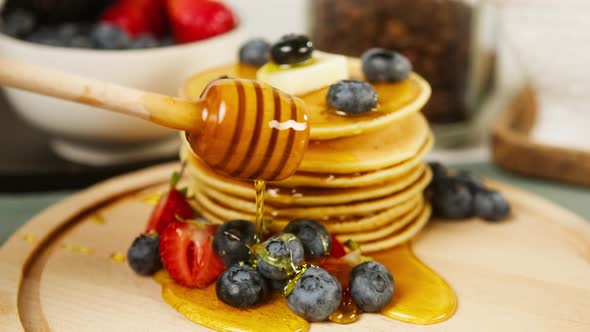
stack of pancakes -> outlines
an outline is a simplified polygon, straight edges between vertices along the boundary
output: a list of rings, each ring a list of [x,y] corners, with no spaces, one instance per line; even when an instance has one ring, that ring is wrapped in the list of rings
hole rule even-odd
[[[290,220],[297,218],[311,218],[322,222],[330,232],[343,241],[350,239],[359,243],[364,252],[372,252],[392,247],[408,240],[419,232],[429,219],[431,208],[424,199],[423,192],[431,180],[431,172],[422,159],[433,144],[433,137],[426,121],[420,111],[430,96],[430,86],[416,74],[412,74],[404,82],[373,84],[379,96],[378,109],[361,115],[342,115],[328,108],[325,99],[328,87],[300,97],[308,104],[311,128],[309,147],[296,173],[284,181],[268,183],[265,198],[265,217],[269,220],[268,227],[279,232]],[[190,189],[195,194],[197,208],[205,218],[215,222],[222,222],[233,219],[255,220],[255,192],[252,182],[233,179],[217,174],[202,163],[192,152],[186,141],[181,150],[181,159],[185,161],[190,179]],[[223,76],[255,79],[255,68],[242,65],[231,65],[210,70],[195,76],[187,83],[183,95],[196,99],[210,80]],[[351,79],[362,79],[357,60],[350,60]]]

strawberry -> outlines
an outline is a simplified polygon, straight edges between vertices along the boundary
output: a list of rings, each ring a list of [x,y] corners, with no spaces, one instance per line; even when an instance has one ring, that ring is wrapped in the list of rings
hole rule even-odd
[[[167,0],[167,9],[176,43],[185,43],[204,39],[218,35],[233,29],[236,25],[236,19],[232,11],[226,6],[218,1],[206,0]]]
[[[147,225],[145,233],[148,234],[153,231],[160,235],[168,225],[174,222],[181,220],[192,219],[194,216],[194,212],[182,190],[180,191],[175,188],[177,183],[181,177],[180,173],[175,172],[172,177],[170,184],[170,189],[160,200],[158,204],[153,210]]]
[[[103,12],[99,22],[115,25],[125,31],[132,37],[144,34],[149,34],[157,37],[163,35],[167,29],[167,19],[165,11],[165,5],[164,0],[117,0]]]
[[[160,255],[165,268],[173,279],[179,284],[188,287],[192,287],[202,288],[215,281],[220,274],[224,271],[225,267],[222,261],[214,252],[212,245],[212,241],[213,235],[217,227],[212,225],[181,222],[176,222],[169,225],[164,231],[160,237]]]
[[[332,241],[332,245],[330,253],[330,257],[331,256],[335,258],[339,258],[342,257],[346,255],[346,252],[343,244],[333,235],[331,235]]]

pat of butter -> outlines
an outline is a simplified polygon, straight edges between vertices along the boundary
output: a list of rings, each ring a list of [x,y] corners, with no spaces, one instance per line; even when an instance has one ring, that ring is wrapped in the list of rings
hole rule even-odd
[[[348,64],[348,60],[346,56],[339,55],[314,51],[313,56],[310,60],[299,64],[291,65],[278,65],[274,63],[268,63],[262,67],[257,72],[257,79],[289,94],[302,95],[330,85],[340,80],[349,79]]]

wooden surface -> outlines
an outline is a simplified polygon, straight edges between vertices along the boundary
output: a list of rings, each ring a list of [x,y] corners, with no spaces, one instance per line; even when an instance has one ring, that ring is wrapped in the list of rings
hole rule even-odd
[[[542,177],[583,185],[590,186],[590,152],[578,149],[545,145],[535,142],[530,135],[537,117],[537,102],[534,90],[530,85],[518,94],[499,118],[493,129],[492,136],[492,154],[495,162],[506,169],[527,175]]]
[[[28,222],[0,250],[0,325],[3,331],[169,331],[193,331],[202,329],[176,312],[161,300],[159,286],[152,279],[135,276],[126,264],[112,261],[109,256],[116,252],[125,253],[131,241],[143,228],[152,207],[145,202],[145,197],[161,188],[176,165],[167,164],[110,180],[80,193],[48,209]],[[312,331],[337,330],[360,331],[589,331],[590,325],[590,227],[584,220],[544,200],[496,182],[492,185],[503,191],[513,205],[514,215],[506,222],[494,224],[476,220],[461,222],[432,222],[414,241],[416,255],[447,279],[458,295],[459,305],[457,313],[448,321],[433,326],[419,326],[394,321],[382,316],[365,314],[359,322],[351,325],[312,324]]]

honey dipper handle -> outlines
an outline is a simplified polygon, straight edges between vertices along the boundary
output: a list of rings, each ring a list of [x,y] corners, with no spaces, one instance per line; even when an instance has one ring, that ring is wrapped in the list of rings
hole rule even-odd
[[[11,59],[0,58],[0,85],[88,105],[141,118],[170,128],[187,131],[199,131],[201,126],[200,103],[135,89],[93,79],[86,78],[34,65],[22,63]]]

